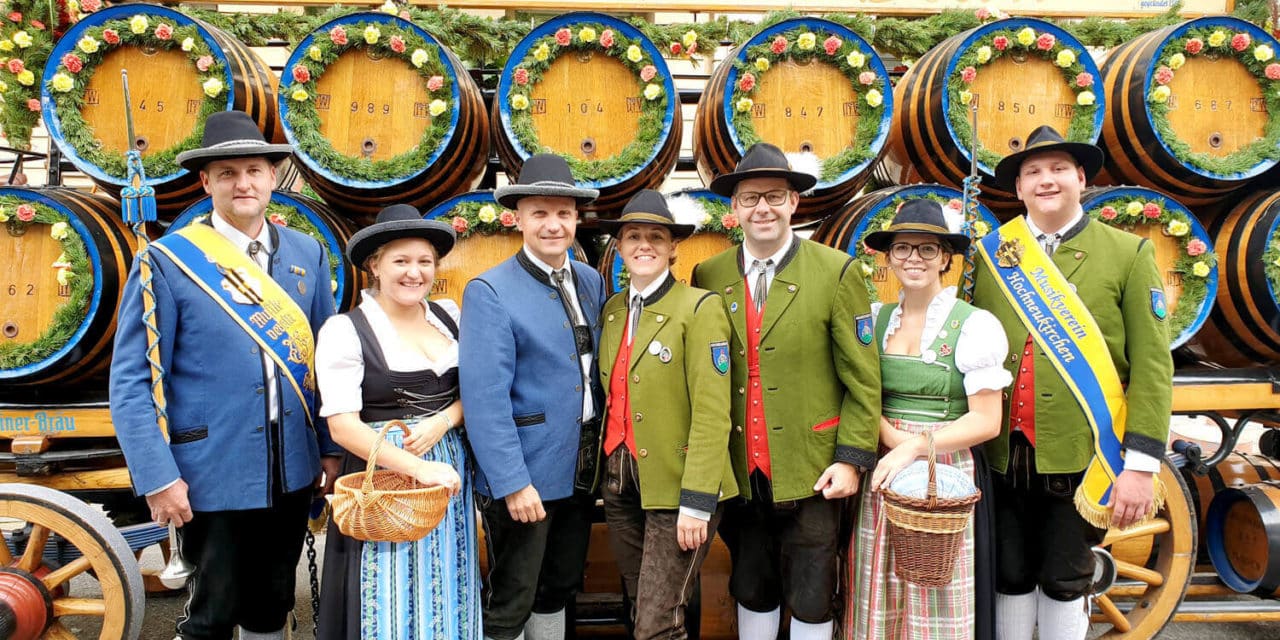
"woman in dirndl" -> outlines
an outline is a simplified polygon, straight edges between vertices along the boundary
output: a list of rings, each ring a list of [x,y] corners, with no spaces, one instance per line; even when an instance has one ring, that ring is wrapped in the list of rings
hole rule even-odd
[[[950,268],[953,255],[964,253],[971,241],[960,232],[958,215],[950,222],[941,204],[924,198],[904,201],[888,229],[869,234],[864,241],[869,248],[884,253],[903,290],[898,303],[871,305],[876,338],[881,348],[882,414],[880,433],[881,457],[863,492],[850,548],[850,599],[846,606],[845,637],[860,639],[966,639],[987,635],[992,621],[980,613],[975,597],[975,571],[975,549],[990,540],[976,540],[973,520],[967,526],[951,584],[931,589],[904,581],[896,577],[882,492],[907,465],[928,457],[928,433],[932,433],[937,461],[964,470],[982,487],[987,473],[985,461],[974,462],[980,444],[1000,433],[1001,391],[1012,379],[1002,365],[1007,349],[1002,327],[993,315],[957,299],[955,287],[944,287],[940,279]]]
[[[346,449],[342,473],[362,472],[380,429],[392,420],[403,420],[409,431],[392,426],[378,454],[377,465],[412,477],[425,485],[445,485],[454,493],[442,522],[423,539],[408,543],[362,542],[342,535],[331,522],[326,543],[318,633],[325,640],[390,640],[481,639],[480,589],[475,508],[469,484],[469,462],[463,434],[458,379],[458,307],[452,301],[427,301],[439,261],[452,247],[457,236],[447,224],[426,220],[410,205],[394,205],[381,210],[375,223],[351,236],[346,256],[372,275],[373,284],[355,310],[331,318],[319,331],[315,357],[322,416],[327,418],[333,440]]]

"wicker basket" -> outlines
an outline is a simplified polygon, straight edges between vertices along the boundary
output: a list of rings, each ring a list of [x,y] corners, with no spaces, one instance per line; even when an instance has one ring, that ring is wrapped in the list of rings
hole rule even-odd
[[[389,429],[397,426],[408,433],[404,422],[391,421],[381,429],[368,457],[366,471],[342,475],[336,480],[334,494],[329,497],[333,520],[342,534],[359,540],[375,542],[409,542],[421,539],[437,526],[443,518],[450,498],[445,487],[421,487],[414,479],[393,471],[376,469],[377,454]]]
[[[923,498],[905,496],[887,489],[883,491],[885,516],[889,523],[889,538],[894,558],[894,571],[900,579],[925,587],[940,587],[950,584],[954,575],[955,565],[974,506],[981,499],[981,492],[958,498],[939,498],[937,490],[937,465],[932,434],[928,435],[928,462],[929,476],[927,496]]]

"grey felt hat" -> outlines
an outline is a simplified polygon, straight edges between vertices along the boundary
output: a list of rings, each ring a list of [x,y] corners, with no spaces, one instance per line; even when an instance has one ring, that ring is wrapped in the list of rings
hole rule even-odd
[[[531,196],[568,197],[575,199],[579,205],[589,203],[599,195],[599,190],[577,187],[568,164],[563,157],[556,154],[535,154],[525,161],[521,169],[517,182],[495,190],[494,197],[497,202],[508,209],[515,209],[520,199]]]
[[[290,144],[269,144],[255,122],[243,111],[222,111],[210,115],[205,122],[201,147],[180,153],[176,158],[179,165],[190,171],[200,171],[208,162],[224,159],[255,157],[263,157],[273,164],[289,157],[293,150]]]
[[[405,204],[396,204],[385,208],[380,211],[374,224],[359,230],[349,240],[346,250],[348,260],[363,269],[366,259],[380,247],[388,242],[404,238],[424,238],[435,247],[437,260],[444,257],[453,247],[456,241],[456,233],[450,225],[437,220],[425,220],[416,208]]]

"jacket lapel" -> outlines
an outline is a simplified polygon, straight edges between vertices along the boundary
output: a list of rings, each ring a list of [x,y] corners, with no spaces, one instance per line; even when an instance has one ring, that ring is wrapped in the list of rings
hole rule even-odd
[[[648,345],[654,340],[661,330],[669,321],[669,316],[659,308],[655,309],[646,307],[641,312],[640,326],[633,341],[630,362],[630,368],[634,370],[639,361],[648,353]],[[657,322],[661,316],[663,322]]]
[[[602,378],[606,380],[612,371],[618,352],[618,348],[625,328],[626,318],[625,312],[621,306],[612,304],[612,300],[604,307],[598,362],[602,374]]]
[[[776,274],[768,291],[761,331],[761,342],[767,338],[771,330],[793,302],[798,291],[799,285],[783,277],[782,273]]]
[[[1068,280],[1083,264],[1089,256],[1088,243],[1085,237],[1092,230],[1086,227],[1083,231],[1064,241],[1052,257],[1054,263]]]

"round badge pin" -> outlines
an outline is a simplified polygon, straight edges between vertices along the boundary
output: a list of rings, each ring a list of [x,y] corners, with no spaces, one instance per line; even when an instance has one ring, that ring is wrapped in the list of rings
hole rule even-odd
[[[652,355],[659,355],[663,348],[662,344],[658,341],[654,340],[649,344],[648,348],[648,352]]]
[[[730,312],[735,314],[738,309],[738,303],[734,302],[730,304]]]
[[[671,362],[673,356],[671,350],[667,347],[663,347],[660,352],[658,356],[661,362],[666,363]]]

